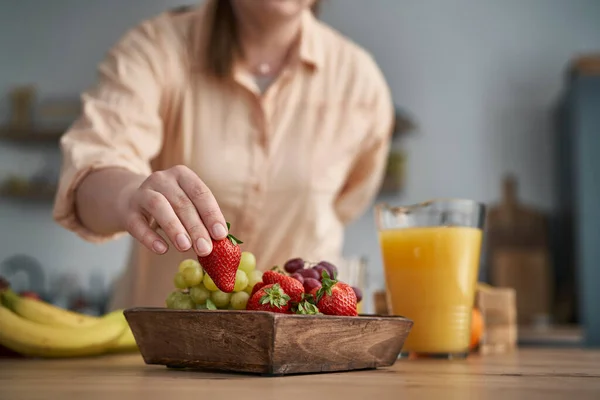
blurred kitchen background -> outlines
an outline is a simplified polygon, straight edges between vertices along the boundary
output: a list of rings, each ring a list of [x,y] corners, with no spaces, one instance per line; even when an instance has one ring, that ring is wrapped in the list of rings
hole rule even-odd
[[[565,344],[600,342],[600,165],[600,64],[593,55],[600,50],[600,0],[325,0],[320,17],[371,52],[385,74],[398,106],[398,123],[385,184],[378,201],[407,204],[437,197],[457,197],[474,199],[490,204],[486,250],[482,258],[481,281],[516,288],[519,321],[523,327],[538,327],[536,331],[521,330],[521,342],[551,340]],[[0,1],[0,244],[0,270],[19,291],[32,291],[61,306],[101,314],[112,282],[124,267],[129,243],[127,239],[101,245],[88,244],[55,224],[51,217],[53,191],[60,166],[58,138],[77,113],[79,93],[95,80],[97,63],[125,31],[142,20],[174,7],[195,2],[180,0],[55,0],[44,2],[38,0]],[[346,256],[364,256],[368,264],[366,310],[373,311],[371,295],[385,286],[373,216],[370,211],[347,229]]]

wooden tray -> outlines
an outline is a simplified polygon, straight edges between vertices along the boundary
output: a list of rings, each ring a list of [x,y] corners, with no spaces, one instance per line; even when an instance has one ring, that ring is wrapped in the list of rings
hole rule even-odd
[[[266,375],[279,375],[372,369],[394,365],[413,324],[411,320],[396,316],[370,316],[348,317],[297,315],[290,315],[265,312],[219,310],[173,310],[162,308],[132,308],[124,312],[146,364],[156,364],[179,368],[195,368],[219,371],[254,373]]]

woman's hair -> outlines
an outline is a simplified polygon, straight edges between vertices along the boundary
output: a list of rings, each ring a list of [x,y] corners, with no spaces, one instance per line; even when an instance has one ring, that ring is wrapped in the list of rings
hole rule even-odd
[[[212,2],[208,11],[211,20],[207,38],[207,42],[205,60],[205,67],[207,72],[218,78],[225,78],[231,76],[234,61],[237,56],[242,56],[243,51],[240,45],[236,21],[233,7],[230,0],[216,0]],[[313,14],[318,15],[319,7],[322,0],[316,0],[311,7]]]

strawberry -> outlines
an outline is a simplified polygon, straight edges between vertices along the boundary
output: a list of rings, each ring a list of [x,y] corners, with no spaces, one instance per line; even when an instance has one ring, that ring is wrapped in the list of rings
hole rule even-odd
[[[298,303],[302,300],[302,296],[304,293],[304,288],[302,284],[297,280],[274,269],[274,270],[265,271],[262,278],[264,283],[269,284],[273,284],[278,283],[281,287],[285,293],[289,295],[292,303]]]
[[[282,289],[279,284],[268,284],[259,289],[248,301],[246,308],[247,310],[258,311],[268,311],[278,313],[288,313],[290,308],[290,298]]]
[[[213,250],[209,255],[197,258],[204,270],[210,277],[218,288],[222,291],[230,294],[234,289],[236,273],[241,259],[241,251],[239,244],[244,243],[230,234],[225,238],[218,241],[212,240]],[[231,225],[227,223],[228,231]]]
[[[250,296],[251,297],[260,289],[266,285],[266,283],[262,282],[257,282],[253,288],[252,289]]]
[[[328,274],[324,271],[322,281],[322,287],[312,289],[311,294],[315,297],[315,302],[320,312],[327,315],[348,316],[357,316],[357,300],[356,295],[351,286],[333,279],[330,279]]]

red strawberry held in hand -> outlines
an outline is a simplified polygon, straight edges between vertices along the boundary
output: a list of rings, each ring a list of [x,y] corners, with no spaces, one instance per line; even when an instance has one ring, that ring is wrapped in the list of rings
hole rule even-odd
[[[327,271],[322,271],[322,287],[313,289],[311,293],[314,297],[318,309],[321,313],[326,315],[347,316],[357,316],[357,298],[355,293],[351,286],[330,278]]]
[[[212,240],[213,248],[212,252],[208,255],[203,257],[198,256],[198,260],[204,270],[210,277],[218,288],[225,293],[231,293],[234,289],[236,273],[241,259],[241,250],[239,246],[242,242],[229,233],[226,238],[218,241]],[[231,224],[227,223],[228,231]]]
[[[290,298],[282,289],[279,284],[267,284],[261,288],[248,300],[246,308],[247,310],[258,311],[266,311],[278,313],[288,313],[290,308]]]
[[[298,303],[302,300],[302,296],[304,293],[304,286],[297,280],[278,271],[276,266],[274,269],[264,272],[262,279],[265,284],[273,284],[278,283],[286,294],[289,295],[292,303]]]

